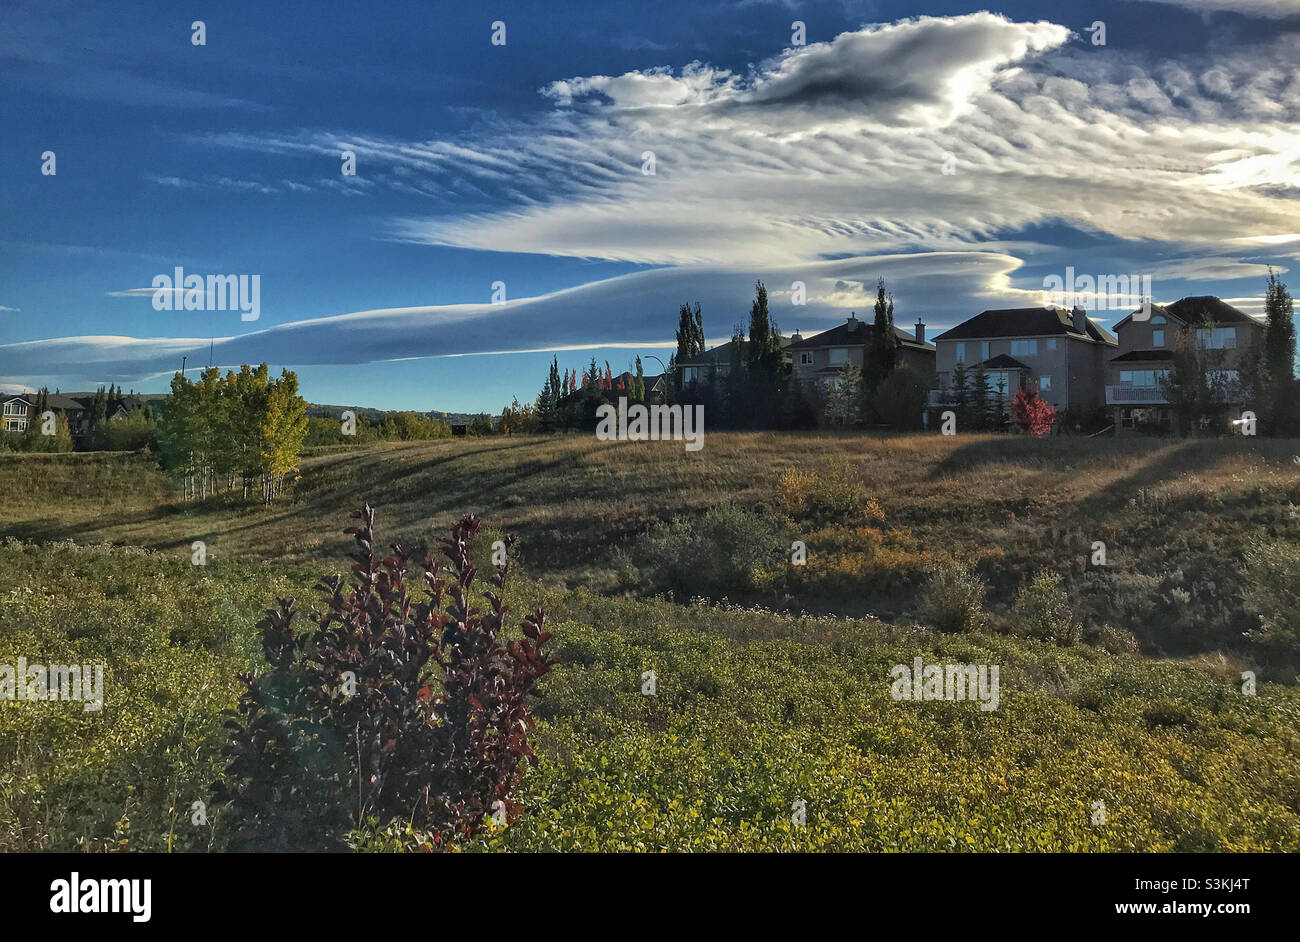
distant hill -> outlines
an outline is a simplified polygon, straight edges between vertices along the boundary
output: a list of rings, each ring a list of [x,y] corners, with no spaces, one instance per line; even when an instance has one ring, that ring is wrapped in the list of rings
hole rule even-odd
[[[437,411],[419,412],[415,410],[384,410],[354,405],[337,405],[309,403],[306,414],[310,417],[318,417],[339,418],[343,411],[351,411],[372,424],[380,422],[385,414],[413,411],[427,418],[439,419],[450,424],[469,424],[479,413],[465,413]]]

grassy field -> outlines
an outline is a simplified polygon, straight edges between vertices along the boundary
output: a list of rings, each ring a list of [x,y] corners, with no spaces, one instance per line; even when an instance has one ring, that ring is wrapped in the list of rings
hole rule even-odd
[[[1300,850],[1300,690],[1239,635],[1255,617],[1242,597],[1241,558],[1251,537],[1296,541],[1291,505],[1300,503],[1300,443],[1269,441],[1028,440],[983,437],[712,434],[698,455],[666,443],[604,445],[586,437],[458,440],[319,454],[305,460],[295,499],[265,510],[221,500],[184,505],[143,455],[0,456],[5,493],[0,566],[14,576],[0,596],[0,660],[103,661],[110,672],[105,710],[86,714],[78,704],[0,704],[0,849],[208,849],[221,822],[192,824],[191,804],[205,799],[221,765],[218,712],[235,704],[238,671],[260,666],[256,621],[278,594],[308,599],[317,576],[346,569],[346,511],[365,499],[377,506],[380,537],[429,546],[461,512],[479,512],[493,529],[519,532],[525,573],[508,594],[514,610],[546,606],[562,666],[546,678],[535,739],[542,764],[526,776],[520,796],[529,813],[463,849]],[[666,521],[734,502],[809,546],[807,567],[778,564],[757,573],[749,596],[724,602],[655,596],[646,536]],[[1059,571],[1080,611],[1138,636],[1143,654],[1089,644],[1064,647],[1013,635],[1001,616],[1031,571]],[[947,635],[917,622],[916,591],[927,566],[950,555],[973,561],[989,583],[990,621],[982,631]],[[890,667],[923,660],[1001,665],[1001,704],[989,713],[968,702],[898,702],[889,697]],[[1240,692],[1243,668],[1261,669],[1257,696]],[[190,566],[190,542],[207,542],[209,566]],[[1093,540],[1107,543],[1108,566],[1088,564]],[[657,674],[656,696],[640,693],[645,670]],[[807,826],[791,823],[792,803],[806,804]]]
[[[209,558],[319,567],[349,549],[337,526],[338,512],[369,500],[392,538],[419,549],[466,511],[480,514],[495,528],[519,533],[526,570],[551,587],[654,591],[619,572],[648,562],[638,539],[656,523],[733,501],[777,517],[784,536],[808,544],[808,566],[769,574],[743,600],[796,611],[895,618],[913,616],[916,587],[935,556],[951,554],[975,560],[990,585],[990,606],[1003,612],[1032,573],[1044,567],[1061,573],[1090,617],[1134,632],[1153,653],[1185,654],[1232,649],[1256,619],[1240,605],[1242,557],[1248,538],[1300,539],[1300,442],[1265,440],[1028,439],[1000,437],[915,435],[871,438],[817,434],[714,433],[704,451],[691,455],[672,442],[602,444],[590,436],[463,439],[338,451],[306,458],[295,497],[266,510],[220,499],[190,505],[170,496],[169,484],[143,455],[0,456],[0,483],[8,494],[0,534],[31,541],[127,544],[189,556],[193,540],[204,540]],[[845,477],[846,485],[880,510],[804,514],[783,504],[779,477],[789,467]],[[1090,564],[1095,541],[1106,546],[1107,566]]]

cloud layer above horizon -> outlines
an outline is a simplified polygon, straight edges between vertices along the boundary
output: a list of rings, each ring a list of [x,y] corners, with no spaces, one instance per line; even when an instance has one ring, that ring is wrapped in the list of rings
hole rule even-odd
[[[358,178],[294,182],[294,190],[328,186],[363,195],[378,188],[436,197],[446,206],[472,191],[474,211],[406,214],[376,222],[376,237],[408,244],[622,262],[655,267],[507,303],[436,305],[323,315],[213,341],[219,363],[346,364],[411,357],[661,343],[671,339],[671,312],[680,301],[699,300],[713,316],[709,332],[720,334],[746,310],[756,277],[767,282],[781,327],[808,331],[870,306],[869,287],[882,275],[909,310],[957,320],[985,307],[1038,303],[1037,275],[1018,285],[1013,275],[1027,263],[1069,264],[1069,247],[1031,242],[1018,234],[1060,225],[1122,245],[1151,247],[1136,270],[1177,279],[1258,277],[1269,262],[1300,257],[1300,36],[1282,33],[1268,41],[1222,46],[1212,63],[1160,60],[1091,44],[1058,23],[1018,22],[984,12],[952,17],[921,17],[871,26],[782,52],[739,73],[698,61],[637,71],[557,79],[540,89],[544,109],[454,138],[419,141],[309,129],[289,133],[211,132],[201,138],[215,147],[271,156],[357,154]],[[126,382],[171,371],[182,352],[207,350],[208,339],[76,337],[0,346],[8,372],[30,377],[79,371]],[[808,283],[807,307],[789,307],[789,285],[797,279]],[[169,177],[156,182],[174,188],[222,185]],[[116,293],[129,297],[143,289],[123,284]],[[1117,255],[1115,272],[1135,270]]]

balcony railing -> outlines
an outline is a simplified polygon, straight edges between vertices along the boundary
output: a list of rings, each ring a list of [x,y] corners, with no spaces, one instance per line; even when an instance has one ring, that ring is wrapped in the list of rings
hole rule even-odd
[[[1121,384],[1121,385],[1106,385],[1106,401],[1108,405],[1139,404],[1167,404],[1168,401],[1160,387],[1146,387]]]

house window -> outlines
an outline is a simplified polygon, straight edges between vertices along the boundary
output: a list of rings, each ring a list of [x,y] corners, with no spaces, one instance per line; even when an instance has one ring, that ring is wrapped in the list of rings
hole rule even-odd
[[[984,340],[981,344],[981,360],[987,360],[990,358],[990,342]]]
[[[1150,323],[1154,326],[1159,325],[1163,325],[1167,323],[1166,319],[1160,315],[1155,315],[1150,319]]]
[[[1169,370],[1120,370],[1120,384],[1143,388],[1155,388],[1159,386],[1162,380],[1166,378]]]
[[[809,352],[801,352],[800,357],[800,365],[811,365],[813,361],[813,355]]]
[[[1013,340],[1011,343],[1011,354],[1014,356],[1033,356],[1037,355],[1037,340]]]
[[[829,351],[829,364],[833,366],[842,365],[847,361],[848,348],[831,348]]]
[[[965,363],[965,342],[958,342],[956,345],[956,361],[960,363]]]
[[[1054,338],[1050,338],[1046,341],[1047,345],[1047,349],[1054,352],[1057,348],[1057,340]]]
[[[1165,344],[1165,333],[1163,329],[1154,329],[1152,332],[1152,344],[1156,347],[1163,347]]]
[[[1198,342],[1204,347],[1211,349],[1231,349],[1236,348],[1236,341],[1235,328],[1229,327],[1224,328],[1198,329],[1197,334]]]
[[[1051,375],[1044,374],[1039,376],[1039,389],[1040,393],[1052,390]]]
[[[6,419],[5,426],[6,431],[20,432],[25,431],[27,424],[25,420],[17,419]]]
[[[26,406],[23,402],[11,401],[4,404],[3,414],[6,416],[26,416]]]

